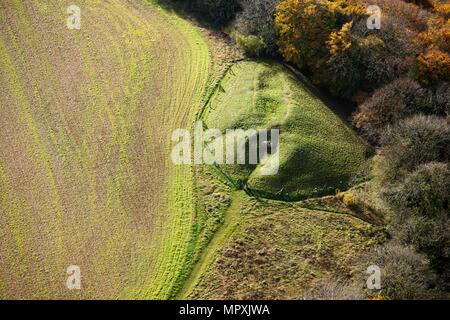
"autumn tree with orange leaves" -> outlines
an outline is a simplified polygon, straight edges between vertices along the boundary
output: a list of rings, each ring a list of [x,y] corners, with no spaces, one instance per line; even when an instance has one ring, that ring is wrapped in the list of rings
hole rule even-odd
[[[436,5],[436,11],[437,15],[429,19],[427,30],[419,34],[418,42],[428,49],[417,57],[415,71],[417,80],[424,86],[433,86],[441,82],[450,82],[450,18],[450,5],[446,4]]]
[[[450,57],[448,53],[442,51],[435,47],[432,47],[424,53],[418,56],[417,61],[416,74],[419,82],[424,86],[433,86],[438,84],[442,82],[450,82]]]

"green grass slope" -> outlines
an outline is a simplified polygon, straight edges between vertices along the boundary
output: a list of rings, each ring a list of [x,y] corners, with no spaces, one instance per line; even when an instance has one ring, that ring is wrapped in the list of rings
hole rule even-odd
[[[248,129],[280,129],[280,169],[278,174],[271,176],[264,176],[259,173],[260,168],[248,166],[222,166],[224,170],[237,180],[247,181],[250,188],[262,191],[269,196],[282,195],[288,199],[299,199],[334,193],[336,189],[346,189],[350,175],[357,170],[366,159],[367,148],[351,129],[336,115],[281,65],[273,63],[247,61],[236,64],[225,77],[211,102],[206,122],[209,128],[216,128],[221,130],[237,128]]]

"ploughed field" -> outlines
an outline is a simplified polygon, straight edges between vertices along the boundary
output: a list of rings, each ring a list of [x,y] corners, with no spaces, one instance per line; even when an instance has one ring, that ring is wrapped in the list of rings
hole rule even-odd
[[[66,25],[68,1],[2,0],[0,7],[0,298],[171,298],[184,279],[186,267],[189,263],[195,218],[192,190],[193,176],[190,167],[173,167],[170,156],[171,136],[173,129],[189,127],[200,104],[209,73],[209,51],[203,40],[192,25],[152,3],[141,1],[106,1],[81,0],[76,2],[81,10],[81,30],[69,30]],[[81,268],[82,290],[67,290],[66,285],[66,268],[72,264]]]

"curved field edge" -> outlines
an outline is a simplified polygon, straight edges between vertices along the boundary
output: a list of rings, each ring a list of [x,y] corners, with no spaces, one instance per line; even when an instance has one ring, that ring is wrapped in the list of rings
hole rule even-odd
[[[188,275],[191,268],[193,255],[196,249],[195,245],[198,234],[196,224],[198,219],[195,208],[193,168],[189,166],[171,166],[169,174],[169,181],[166,193],[168,198],[170,219],[164,226],[164,238],[161,249],[162,254],[157,259],[158,271],[152,281],[150,287],[145,289],[150,293],[144,298],[161,299],[173,298]],[[189,50],[192,55],[191,60],[186,63],[185,67],[193,78],[185,82],[188,97],[184,96],[174,103],[190,107],[187,113],[175,118],[182,128],[190,129],[196,114],[200,108],[206,89],[207,81],[209,80],[210,54],[207,44],[195,26],[173,13],[168,12],[155,1],[146,0],[149,6],[155,9],[162,15],[168,18],[174,25],[178,27],[189,44]],[[169,142],[166,148],[168,157],[173,143]],[[131,291],[126,296],[136,297]]]
[[[163,299],[172,296],[186,269],[193,243],[196,217],[192,197],[193,175],[190,168],[172,166],[170,158],[170,137],[173,129],[190,127],[193,116],[200,103],[207,82],[210,61],[208,49],[194,26],[150,2],[151,10],[144,2],[98,1],[79,1],[82,11],[82,30],[69,32],[65,26],[67,2],[9,1],[2,3],[0,47],[0,84],[7,94],[2,95],[0,149],[0,233],[1,241],[0,296],[12,298],[140,298]],[[81,291],[69,291],[66,287],[66,267],[72,264],[80,264],[83,278]]]

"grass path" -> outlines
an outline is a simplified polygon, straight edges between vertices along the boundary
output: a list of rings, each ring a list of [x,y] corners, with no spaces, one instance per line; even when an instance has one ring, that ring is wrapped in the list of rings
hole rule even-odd
[[[240,213],[242,198],[248,196],[242,191],[236,191],[231,194],[232,200],[231,206],[227,210],[224,216],[224,220],[222,224],[215,234],[211,241],[203,251],[198,261],[192,271],[189,277],[184,284],[177,296],[178,299],[187,299],[215,259],[219,250],[225,243],[233,233],[240,221],[242,221],[243,217]]]
[[[310,289],[329,276],[340,277],[344,275],[351,276],[359,266],[354,259],[385,238],[383,230],[350,215],[312,210],[304,208],[301,203],[297,204],[277,201],[257,201],[241,198],[242,209],[246,216],[237,223],[224,242],[220,244],[220,248],[207,248],[215,251],[208,263],[202,263],[201,276],[195,275],[195,285],[188,293],[188,297],[194,299],[242,300],[289,299],[300,299],[306,295]]]

